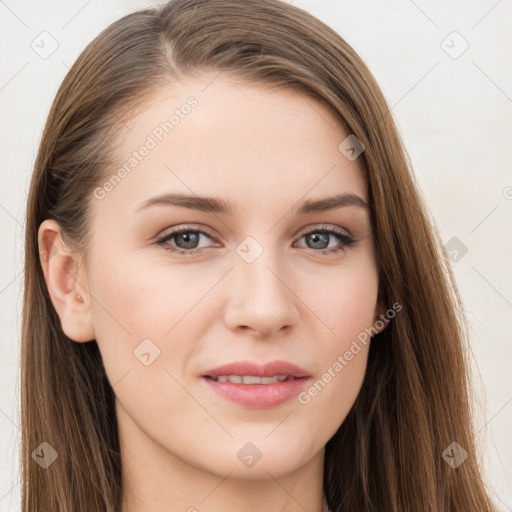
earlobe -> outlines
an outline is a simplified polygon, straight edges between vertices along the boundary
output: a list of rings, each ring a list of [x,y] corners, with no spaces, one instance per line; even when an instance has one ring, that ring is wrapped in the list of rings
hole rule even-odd
[[[86,288],[87,284],[86,277],[79,264],[64,243],[61,236],[60,228],[57,222],[52,219],[47,219],[41,223],[38,232],[38,244],[41,264],[46,284],[51,300],[60,319],[62,328],[67,337],[77,342],[87,342],[95,339],[91,305]]]

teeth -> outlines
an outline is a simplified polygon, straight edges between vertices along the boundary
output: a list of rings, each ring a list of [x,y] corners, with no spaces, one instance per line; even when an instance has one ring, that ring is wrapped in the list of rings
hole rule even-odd
[[[243,376],[242,378],[242,382],[245,384],[260,384],[262,383],[262,379],[261,377],[253,376]]]
[[[218,376],[215,380],[225,383],[226,382],[236,383],[251,384],[273,384],[278,382],[282,382],[288,379],[288,375],[278,375],[271,377],[245,376],[231,375],[226,375],[222,376]]]

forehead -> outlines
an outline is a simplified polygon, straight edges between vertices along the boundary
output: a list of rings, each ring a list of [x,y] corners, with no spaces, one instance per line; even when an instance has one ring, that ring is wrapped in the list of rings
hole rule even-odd
[[[355,193],[366,199],[366,186],[357,161],[349,161],[338,147],[349,135],[325,105],[297,91],[273,88],[263,84],[250,84],[221,75],[197,77],[163,87],[151,95],[121,129],[109,176],[122,174],[122,178],[110,189],[105,202],[131,211],[145,199],[164,192],[173,192],[222,197],[238,207],[257,206],[280,207],[308,197],[322,197],[336,193]]]

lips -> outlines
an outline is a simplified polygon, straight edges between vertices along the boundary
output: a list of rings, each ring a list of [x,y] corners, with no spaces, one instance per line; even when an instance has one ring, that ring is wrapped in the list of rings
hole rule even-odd
[[[283,375],[294,378],[302,378],[310,376],[307,371],[294,364],[284,361],[273,361],[262,365],[249,361],[245,362],[241,361],[224,365],[205,372],[204,376],[215,379],[220,376],[238,376],[273,377],[279,375]]]
[[[248,361],[243,361],[220,366],[206,372],[202,375],[202,379],[214,392],[227,400],[249,408],[268,408],[275,407],[289,400],[298,394],[304,387],[310,376],[306,370],[294,364],[284,361],[274,361],[261,365],[257,363]]]

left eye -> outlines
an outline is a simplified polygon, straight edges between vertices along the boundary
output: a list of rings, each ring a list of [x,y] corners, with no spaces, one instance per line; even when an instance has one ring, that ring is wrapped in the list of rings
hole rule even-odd
[[[313,244],[313,247],[307,247],[321,253],[328,253],[341,251],[356,241],[346,232],[338,229],[321,227],[321,228],[312,230],[303,234],[300,239],[304,238]],[[212,239],[210,235],[204,231],[196,229],[182,228],[173,231],[161,238],[156,243],[164,248],[165,250],[181,254],[191,254],[201,252],[202,248],[198,246],[201,236]],[[332,237],[337,238],[339,243],[334,247],[329,247]],[[176,246],[168,245],[173,239]]]
[[[324,253],[331,253],[340,251],[354,243],[355,241],[348,233],[334,228],[322,228],[320,229],[315,229],[303,234],[301,238],[306,238],[309,242],[310,240],[315,247],[308,247],[314,249],[319,249],[319,252]],[[332,247],[329,243],[329,238],[333,239],[333,237],[338,239],[339,242],[337,246]],[[325,247],[322,245],[327,244]]]

